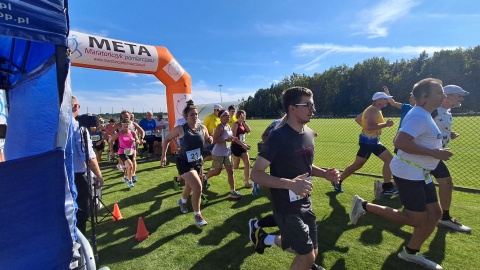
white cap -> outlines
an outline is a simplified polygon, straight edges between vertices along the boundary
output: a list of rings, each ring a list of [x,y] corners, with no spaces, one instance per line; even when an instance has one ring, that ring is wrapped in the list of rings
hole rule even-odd
[[[387,93],[381,92],[377,92],[372,96],[372,100],[376,100],[382,98],[388,99],[394,97],[386,94]]]
[[[215,109],[213,110],[218,109],[223,109],[223,107],[219,104],[215,104],[213,108]]]
[[[443,87],[444,92],[446,95],[451,94],[457,94],[461,96],[465,96],[470,94],[470,93],[464,90],[460,87],[455,85],[448,85]]]

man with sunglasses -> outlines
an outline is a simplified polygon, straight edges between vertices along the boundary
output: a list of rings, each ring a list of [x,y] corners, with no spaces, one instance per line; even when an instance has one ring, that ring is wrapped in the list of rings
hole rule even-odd
[[[341,184],[348,177],[356,171],[363,167],[371,155],[373,153],[383,161],[382,176],[383,174],[383,185],[380,181],[376,180],[374,184],[374,194],[376,199],[380,199],[381,195],[390,196],[398,194],[398,191],[395,189],[391,179],[392,175],[389,165],[393,157],[387,148],[380,142],[381,130],[384,128],[393,126],[394,122],[390,119],[384,120],[381,108],[386,107],[389,102],[387,100],[393,97],[383,92],[376,92],[372,97],[372,105],[369,106],[359,115],[355,118],[356,123],[362,127],[362,131],[359,137],[359,148],[354,163],[345,168],[344,172],[341,175],[340,183],[334,186],[334,190],[339,193],[343,192]]]
[[[338,183],[339,173],[335,168],[325,170],[313,165],[314,151],[314,131],[306,126],[315,113],[312,90],[304,87],[292,87],[285,91],[282,98],[283,108],[286,113],[285,124],[272,131],[261,150],[252,168],[251,179],[264,187],[270,188],[273,213],[281,234],[276,236],[268,235],[259,227],[256,231],[256,248],[259,244],[269,246],[275,244],[286,251],[294,253],[295,257],[289,269],[324,269],[314,263],[318,255],[318,240],[316,218],[312,208],[310,193],[313,187],[312,180],[313,176],[325,178],[332,183]],[[265,172],[270,166],[270,174]]]
[[[101,188],[103,185],[103,181],[102,174],[97,161],[95,153],[92,147],[92,143],[90,136],[86,136],[87,141],[83,144],[84,139],[82,135],[82,129],[79,125],[78,121],[75,118],[79,115],[80,106],[75,96],[72,96],[71,100],[72,108],[72,124],[71,126],[73,131],[72,142],[74,178],[76,188],[78,193],[76,200],[78,207],[76,215],[77,221],[76,226],[84,235],[86,232],[86,225],[90,212],[90,187],[88,186],[86,156],[86,152],[88,151],[89,158],[88,162],[89,168],[95,175],[93,186],[97,189]],[[83,132],[87,132],[86,128]]]

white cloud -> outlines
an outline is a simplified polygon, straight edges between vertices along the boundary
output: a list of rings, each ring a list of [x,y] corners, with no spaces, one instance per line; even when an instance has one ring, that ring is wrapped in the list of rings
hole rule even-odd
[[[354,34],[366,34],[368,38],[387,37],[389,28],[387,27],[404,16],[409,14],[410,10],[419,4],[413,0],[384,0],[375,6],[369,9],[362,10],[357,16],[358,20],[352,27],[355,29],[360,29]]]
[[[314,29],[311,24],[296,22],[291,22],[287,21],[282,23],[277,24],[273,24],[259,23],[254,26],[257,31],[261,34],[267,36],[280,36],[299,35],[311,33],[311,29]]]
[[[447,46],[443,47],[431,46],[413,46],[391,47],[370,47],[357,45],[349,46],[345,46],[325,43],[323,44],[301,44],[295,47],[294,46],[293,54],[299,57],[311,57],[312,59],[308,62],[297,67],[298,69],[302,69],[308,71],[316,69],[320,65],[320,61],[333,54],[354,54],[377,55],[393,55],[403,57],[417,55],[424,51],[430,54],[437,51],[444,50],[453,50],[458,48],[460,46]]]

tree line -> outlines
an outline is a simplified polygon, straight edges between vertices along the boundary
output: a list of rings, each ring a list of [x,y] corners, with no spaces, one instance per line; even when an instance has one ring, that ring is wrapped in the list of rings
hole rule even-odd
[[[332,67],[321,73],[316,73],[312,76],[302,75],[294,73],[277,84],[273,84],[267,89],[260,89],[255,93],[254,97],[250,96],[241,103],[240,107],[248,112],[249,117],[268,118],[277,118],[282,114],[281,93],[292,86],[303,86],[312,90],[314,94],[314,100],[318,116],[325,117],[342,117],[359,114],[372,102],[371,98],[374,93],[382,90],[382,86],[387,86],[397,102],[408,103],[408,99],[414,84],[422,79],[430,77],[441,79],[444,85],[455,84],[470,92],[462,103],[462,107],[453,110],[457,113],[465,113],[480,112],[480,46],[466,49],[444,50],[434,53],[431,57],[424,51],[419,56],[409,60],[403,59],[391,63],[383,57],[373,57],[351,67],[344,65]],[[399,114],[397,110],[389,106],[384,109],[384,114]]]

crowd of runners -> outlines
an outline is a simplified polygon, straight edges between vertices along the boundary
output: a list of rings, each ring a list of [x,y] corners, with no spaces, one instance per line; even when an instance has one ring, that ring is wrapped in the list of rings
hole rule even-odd
[[[367,213],[413,227],[412,237],[397,256],[401,259],[419,264],[428,269],[443,269],[440,265],[425,258],[420,252],[420,248],[438,224],[463,232],[471,233],[471,228],[459,223],[451,214],[453,181],[446,162],[453,154],[447,146],[450,140],[457,138],[459,134],[451,130],[452,120],[451,108],[459,107],[468,92],[455,85],[442,86],[442,81],[428,77],[414,85],[408,103],[395,102],[387,87],[372,95],[372,103],[354,121],[360,126],[359,147],[353,162],[341,172],[335,168],[324,169],[313,163],[317,133],[306,125],[316,113],[312,90],[302,87],[293,87],[285,91],[282,98],[284,115],[265,129],[253,167],[250,168],[249,146],[244,136],[252,131],[246,121],[247,113],[232,106],[225,109],[220,105],[215,105],[213,113],[200,122],[197,108],[192,100],[188,101],[183,111],[183,116],[162,140],[162,131],[168,127],[161,114],[155,120],[152,112],[147,112],[145,117],[137,125],[131,113],[122,111],[119,123],[112,119],[107,123],[100,122],[98,127],[89,129],[97,161],[101,159],[102,153],[108,143],[109,159],[119,158],[117,168],[124,171],[122,179],[131,189],[139,179],[136,175],[138,147],[143,145],[142,155],[148,159],[160,156],[160,166],[167,165],[167,151],[169,144],[175,144],[176,151],[175,160],[178,175],[174,180],[176,184],[185,183],[178,205],[182,215],[189,212],[188,200],[190,196],[194,222],[200,227],[208,224],[201,212],[201,204],[207,202],[202,192],[210,187],[214,178],[225,169],[230,190],[229,199],[239,199],[243,196],[237,190],[234,172],[243,162],[243,186],[251,188],[253,196],[257,196],[259,188],[270,188],[273,213],[259,220],[252,219],[248,220],[249,238],[258,253],[263,254],[266,248],[275,245],[296,255],[290,269],[324,269],[315,263],[318,253],[318,242],[316,220],[312,207],[310,194],[314,187],[312,177],[324,178],[331,183],[335,192],[344,193],[345,180],[364,165],[372,153],[383,161],[382,169],[383,181],[374,180],[373,191],[376,200],[386,196],[397,196],[404,207],[403,211],[368,202],[358,195],[354,195],[349,214],[352,223],[356,225],[360,217]],[[389,104],[403,112],[394,141],[393,155],[380,141],[382,129],[391,128],[396,124],[390,119],[384,120],[381,109]],[[263,231],[267,227],[278,227],[280,235],[270,235]],[[203,166],[206,160],[211,160],[211,167],[205,174]],[[433,179],[439,184],[438,198]]]

